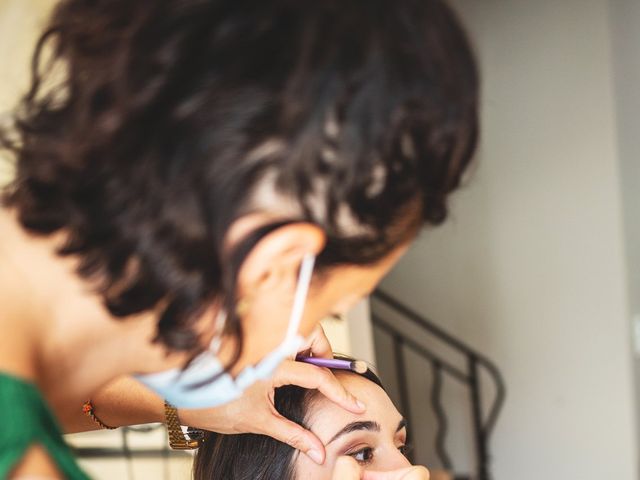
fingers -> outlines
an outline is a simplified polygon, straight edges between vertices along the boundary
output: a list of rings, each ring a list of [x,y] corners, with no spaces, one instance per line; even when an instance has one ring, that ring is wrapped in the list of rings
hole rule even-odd
[[[325,457],[325,452],[323,444],[313,433],[299,425],[275,413],[264,426],[265,433],[278,440],[287,444],[296,449],[301,451],[310,457],[312,461],[318,464],[323,464]]]
[[[363,413],[366,408],[364,404],[345,389],[330,370],[304,363],[292,361],[286,361],[281,365],[273,379],[273,386],[276,388],[285,385],[297,385],[309,389],[317,389],[330,400],[345,409],[354,413]]]
[[[429,472],[424,466],[412,466],[398,470],[382,472],[364,471],[352,457],[346,456],[342,456],[337,459],[332,476],[332,480],[429,480]]]
[[[356,460],[348,456],[340,456],[336,461],[334,469],[332,476],[332,480],[361,480],[361,469]]]
[[[325,358],[333,358],[333,352],[329,341],[324,332],[322,327],[319,323],[314,329],[308,338],[304,349],[305,355],[312,353],[313,356]]]
[[[363,475],[362,480],[429,480],[430,477],[428,469],[423,466],[412,466],[399,470],[383,472],[366,471]]]

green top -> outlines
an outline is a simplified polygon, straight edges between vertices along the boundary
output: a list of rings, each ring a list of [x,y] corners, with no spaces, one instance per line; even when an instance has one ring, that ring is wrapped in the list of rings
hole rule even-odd
[[[85,480],[89,478],[77,465],[69,448],[63,439],[61,430],[56,420],[39,391],[34,384],[6,373],[0,372],[0,478],[7,478],[9,473],[15,468],[31,446],[35,444],[42,446],[65,478],[72,480]]]

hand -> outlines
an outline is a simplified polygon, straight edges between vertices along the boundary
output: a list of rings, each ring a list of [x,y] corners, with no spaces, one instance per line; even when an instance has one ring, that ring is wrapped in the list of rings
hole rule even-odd
[[[430,480],[429,472],[424,466],[414,466],[408,467],[398,470],[383,472],[365,471],[352,457],[344,456],[337,459],[332,478],[334,480]]]
[[[313,433],[281,416],[274,407],[274,393],[276,388],[286,385],[297,385],[305,388],[318,390],[338,405],[354,413],[363,413],[365,406],[349,393],[328,369],[287,359],[280,366],[270,380],[258,382],[247,389],[239,399],[219,407],[207,409],[179,409],[181,423],[194,427],[226,434],[253,433],[268,435],[306,453],[315,462],[321,465],[324,461],[325,453],[323,444]],[[315,356],[331,356],[331,347],[322,330],[319,326],[310,337],[307,343],[305,352],[311,352]]]
[[[305,344],[299,353],[307,356],[311,354],[315,357],[329,358],[329,359],[333,358],[333,350],[327,337],[321,325],[319,323],[307,338]]]

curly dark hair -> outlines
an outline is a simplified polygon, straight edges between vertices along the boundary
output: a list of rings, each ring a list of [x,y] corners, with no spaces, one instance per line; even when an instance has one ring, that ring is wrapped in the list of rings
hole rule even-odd
[[[43,236],[62,230],[69,238],[58,254],[80,257],[79,276],[99,279],[106,308],[119,318],[161,306],[157,339],[173,349],[195,349],[194,319],[213,301],[235,304],[235,277],[247,253],[264,235],[288,222],[311,222],[324,230],[328,241],[316,264],[321,268],[338,264],[370,264],[383,257],[424,223],[436,225],[445,220],[447,195],[457,187],[475,148],[477,136],[478,76],[471,47],[455,15],[441,0],[135,0],[61,0],[54,12],[33,56],[31,87],[15,111],[13,126],[2,131],[3,144],[15,157],[17,176],[4,192],[3,203],[16,211],[24,229]],[[255,210],[275,213],[283,220],[255,231],[230,254],[224,247],[225,234],[236,219]],[[240,324],[233,314],[227,324],[227,332],[240,336]]]

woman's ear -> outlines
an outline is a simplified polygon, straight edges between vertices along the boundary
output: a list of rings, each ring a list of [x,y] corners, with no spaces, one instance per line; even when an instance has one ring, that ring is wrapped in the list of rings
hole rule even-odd
[[[241,266],[238,276],[238,288],[239,298],[248,298],[250,302],[251,297],[259,292],[271,292],[291,290],[296,281],[300,265],[304,257],[309,254],[318,255],[324,247],[326,240],[325,232],[316,225],[308,223],[293,223],[281,227],[268,234],[255,245]]]

